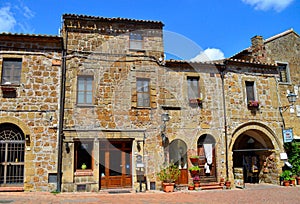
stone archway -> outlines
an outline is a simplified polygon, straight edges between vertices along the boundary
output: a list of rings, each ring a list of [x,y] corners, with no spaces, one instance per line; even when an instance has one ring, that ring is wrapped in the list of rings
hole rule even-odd
[[[252,123],[254,122],[244,124],[236,129],[233,134],[231,142],[229,146],[229,152],[232,153],[228,155],[229,163],[229,173],[231,169],[233,173],[238,169],[243,170],[243,181],[246,183],[257,183],[261,182],[272,183],[278,183],[278,170],[280,166],[279,159],[279,152],[283,151],[283,147],[282,147],[278,137],[276,135],[269,127],[263,124],[259,123]],[[265,166],[267,161],[272,162],[272,165],[269,167]],[[263,172],[266,167],[269,168],[267,173]]]

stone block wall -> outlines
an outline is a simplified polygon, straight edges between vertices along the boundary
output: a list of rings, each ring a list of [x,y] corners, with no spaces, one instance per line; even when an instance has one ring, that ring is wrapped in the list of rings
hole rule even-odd
[[[20,85],[16,86],[16,98],[3,98],[1,91],[0,96],[0,124],[5,123],[10,123],[20,127],[24,134],[29,136],[30,143],[28,139],[25,145],[24,178],[24,191],[51,191],[56,189],[56,183],[48,183],[48,177],[49,173],[57,173],[57,128],[59,117],[60,82],[61,78],[61,61],[62,39],[57,37],[19,35],[10,35],[2,34],[1,39],[0,62],[1,66],[4,58],[22,58],[22,68]]]

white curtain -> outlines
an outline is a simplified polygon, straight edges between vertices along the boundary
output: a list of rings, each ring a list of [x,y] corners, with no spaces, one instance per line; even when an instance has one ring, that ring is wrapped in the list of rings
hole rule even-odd
[[[208,164],[211,165],[212,163],[212,155],[213,157],[212,152],[212,144],[203,144],[206,158]]]

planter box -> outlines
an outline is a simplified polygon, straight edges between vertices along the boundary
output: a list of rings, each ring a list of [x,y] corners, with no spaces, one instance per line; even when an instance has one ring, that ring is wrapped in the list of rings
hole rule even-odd
[[[166,192],[173,192],[174,191],[174,187],[175,183],[165,183],[161,184],[163,185],[163,191]]]

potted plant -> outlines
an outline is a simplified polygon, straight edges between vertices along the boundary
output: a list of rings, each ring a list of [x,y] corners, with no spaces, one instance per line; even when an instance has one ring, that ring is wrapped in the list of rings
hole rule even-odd
[[[289,186],[290,184],[290,178],[291,180],[290,174],[291,176],[291,171],[289,170],[284,170],[280,175],[280,176],[283,180],[283,186]]]
[[[195,187],[200,187],[200,179],[199,175],[195,175],[193,178],[193,182]]]
[[[194,190],[195,188],[194,183],[189,183],[188,188],[188,190]]]
[[[199,157],[198,155],[192,155],[194,156],[190,156],[190,160],[193,165],[198,165]]]
[[[198,175],[200,171],[201,170],[199,166],[197,165],[198,166],[193,166],[189,168],[189,170],[192,176]]]
[[[231,182],[227,177],[225,183],[226,189],[230,189],[231,187]]]
[[[158,179],[162,181],[162,185],[164,192],[173,192],[174,190],[175,181],[179,178],[180,172],[179,168],[175,164],[171,163],[170,164],[162,168],[160,172],[157,174],[158,178]]]

